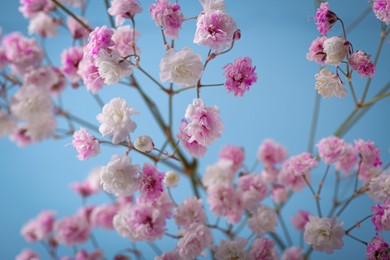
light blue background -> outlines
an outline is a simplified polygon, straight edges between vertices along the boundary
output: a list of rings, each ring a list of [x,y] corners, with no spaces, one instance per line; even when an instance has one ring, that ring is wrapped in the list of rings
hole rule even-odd
[[[290,156],[306,151],[315,94],[314,85],[314,76],[320,66],[305,59],[309,44],[319,35],[311,18],[314,14],[314,1],[270,1],[254,0],[226,1],[227,11],[232,15],[241,31],[242,37],[231,52],[211,62],[204,76],[203,83],[223,83],[221,67],[239,57],[250,56],[257,68],[258,81],[243,98],[235,97],[223,88],[204,88],[201,93],[206,105],[219,105],[226,128],[221,138],[211,146],[201,162],[199,170],[203,173],[207,164],[217,161],[218,150],[227,143],[245,147],[247,165],[253,165],[259,144],[266,138],[271,138],[287,146]],[[0,142],[0,196],[2,203],[0,222],[0,259],[11,259],[27,246],[39,252],[44,260],[48,257],[39,244],[30,245],[24,241],[19,232],[24,223],[44,209],[54,209],[60,217],[73,214],[80,206],[80,200],[69,188],[70,183],[83,180],[92,168],[106,164],[113,153],[125,153],[122,149],[103,146],[103,152],[96,158],[83,162],[77,161],[75,150],[69,145],[71,138],[47,141],[21,149],[4,137]],[[369,139],[375,142],[381,150],[384,164],[389,163],[390,132],[389,115],[390,103],[388,99],[384,99],[374,106],[345,137],[349,143],[358,138]],[[147,9],[151,1],[143,1],[144,13],[136,17],[137,26],[142,35],[138,43],[142,50],[141,57],[141,66],[158,78],[160,58],[164,51],[159,29],[150,18]],[[122,86],[104,87],[100,94],[105,102],[116,96],[122,96],[142,114],[133,118],[139,124],[134,136],[147,134],[152,136],[157,146],[161,146],[163,142],[159,128],[150,120],[151,115],[135,91]],[[343,99],[322,99],[316,142],[321,138],[331,135],[353,109],[352,97],[350,93]],[[356,50],[361,49],[374,56],[379,40],[380,22],[371,13],[348,37]],[[67,89],[63,96],[65,108],[96,125],[95,115],[101,111],[89,93],[83,87],[77,90]],[[0,24],[5,34],[16,30],[26,33],[28,23],[17,10],[19,3],[15,1],[2,1],[0,11]],[[346,0],[342,1],[329,1],[331,8],[348,25],[369,6],[366,0]],[[389,79],[389,44],[385,42],[376,73],[368,97],[368,101]],[[364,259],[365,247],[345,236],[345,247],[330,256],[320,253],[312,254],[313,259],[341,259],[345,257]],[[365,197],[358,202],[354,202],[341,218],[346,228],[368,215],[373,202]],[[130,245],[129,241],[118,237],[116,233],[97,230],[96,235],[98,240],[108,253],[109,259],[116,252]],[[59,65],[61,50],[70,46],[72,42],[65,30],[61,29],[58,38],[47,40],[48,51],[55,64]],[[208,50],[203,47],[196,47],[191,43],[195,28],[195,20],[184,23],[177,45],[178,50],[187,45],[205,57]],[[286,222],[296,210],[305,207],[315,214],[315,204],[309,193],[303,192],[291,200],[285,215]],[[103,1],[93,0],[87,12],[88,21],[93,26],[108,25],[107,15],[103,11]],[[195,91],[190,90],[177,96],[174,106],[175,129],[177,129],[187,106],[195,96]],[[167,97],[151,82],[135,71],[146,92],[154,97],[166,116]],[[197,15],[201,9],[198,1],[181,1],[184,15],[188,17]],[[374,231],[368,220],[355,235],[368,242],[374,235]],[[190,195],[186,189],[188,181],[182,177],[182,188],[172,191],[178,202]],[[329,188],[333,184],[331,175],[322,193],[324,200],[331,199],[333,189]],[[355,74],[354,83],[359,97],[366,81]],[[172,239],[166,238],[157,244],[163,249],[170,250],[175,246]],[[149,247],[140,244],[147,260],[155,256]],[[91,205],[107,200],[103,195],[92,199]],[[330,35],[341,34],[340,24],[336,24]],[[134,154],[134,161],[143,165],[144,158]],[[313,172],[314,178],[322,176],[323,168]],[[71,249],[61,249],[59,254],[71,254]],[[297,244],[298,236],[294,231],[293,237]],[[244,237],[249,236],[246,230]]]

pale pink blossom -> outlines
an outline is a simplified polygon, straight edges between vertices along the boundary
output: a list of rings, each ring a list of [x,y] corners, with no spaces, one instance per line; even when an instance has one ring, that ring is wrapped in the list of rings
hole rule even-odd
[[[252,66],[252,60],[248,56],[243,58],[239,58],[235,60],[233,64],[229,63],[223,67],[224,71],[224,75],[226,78],[225,86],[229,92],[227,93],[233,92],[235,96],[243,96],[245,92],[249,90],[249,87],[253,85],[257,80],[257,75],[255,71],[256,66]]]
[[[48,210],[46,210],[41,212],[38,216],[31,220],[26,224],[22,227],[21,234],[28,242],[34,242],[46,239],[48,238],[53,229],[55,218],[56,213],[52,211]]]
[[[116,154],[112,156],[112,157],[110,162],[100,170],[100,178],[102,185],[102,187],[106,192],[111,193],[117,196],[126,196],[130,195],[135,192],[138,188],[138,184],[139,182],[138,177],[138,173],[140,169],[139,165],[132,164],[132,159],[127,156],[121,156]]]
[[[70,186],[71,189],[77,193],[82,197],[88,197],[96,193],[96,192],[92,187],[90,183],[91,182],[86,181],[82,182],[72,183]]]
[[[124,21],[125,18],[130,19],[134,18],[135,15],[142,12],[142,8],[141,8],[139,0],[112,0],[111,2],[111,6],[112,7],[108,8],[108,13],[112,16],[116,16],[116,26],[121,25],[125,22]]]
[[[104,205],[104,204],[96,207],[92,210],[90,218],[91,224],[94,227],[101,227],[109,230],[114,229],[113,224],[113,219],[115,215],[116,215],[118,211],[118,207],[114,205],[110,204]]]
[[[121,78],[129,76],[132,74],[132,66],[128,60],[123,59],[117,51],[108,52],[102,49],[95,58],[95,65],[98,69],[99,76],[104,79],[104,83],[108,85],[112,85],[118,83]]]
[[[276,164],[278,164],[282,163],[286,160],[287,156],[287,151],[282,145],[277,143],[271,139],[267,139],[263,141],[263,143],[258,147],[257,159],[265,165],[265,166],[270,167]]]
[[[336,170],[343,172],[344,174],[348,174],[351,173],[351,172],[357,164],[358,160],[358,155],[356,149],[352,146],[348,144],[344,155],[341,159],[336,162],[335,165]]]
[[[272,200],[277,203],[282,203],[286,201],[288,197],[289,194],[289,190],[287,189],[282,185],[274,185],[272,189]]]
[[[163,253],[161,256],[157,256],[153,259],[156,260],[180,260],[180,257],[177,250],[175,250],[171,252],[167,252]]]
[[[309,219],[310,213],[303,210],[299,210],[291,219],[291,221],[294,227],[298,230],[302,232],[304,231],[306,223],[310,220]]]
[[[168,188],[173,188],[177,187],[178,184],[180,179],[180,175],[177,172],[173,171],[168,171],[166,172],[165,173],[164,179],[163,181],[164,185]]]
[[[131,120],[130,116],[139,114],[132,107],[128,106],[126,100],[122,98],[112,98],[110,102],[104,105],[101,113],[96,116],[97,119],[101,124],[99,128],[99,132],[104,136],[113,136],[112,141],[114,144],[118,144],[123,141],[126,141],[130,133],[134,132],[137,126],[135,122]]]
[[[375,214],[371,217],[372,222],[374,225],[375,230],[379,232],[384,231],[389,231],[390,229],[390,202],[389,200],[385,200],[382,204],[378,204],[375,206],[371,207],[371,211]]]
[[[212,187],[216,185],[223,185],[227,186],[231,185],[232,181],[234,177],[234,173],[231,169],[233,164],[231,160],[221,159],[212,165],[208,165],[206,168],[206,171],[202,179],[202,183],[206,188]]]
[[[329,136],[329,137],[321,139],[317,145],[317,146],[319,153],[320,158],[326,163],[324,164],[332,164],[336,162],[341,160],[344,157],[348,150],[348,144],[342,139],[336,136]]]
[[[62,244],[66,246],[72,246],[86,242],[89,238],[90,232],[90,228],[89,224],[87,220],[84,216],[78,215],[72,215],[74,216],[65,217],[57,222],[55,224],[55,237],[58,243]]]
[[[22,13],[25,18],[31,18],[35,16],[40,12],[42,11],[48,13],[55,8],[55,7],[54,3],[50,0],[20,0],[21,7],[20,5],[19,10]]]
[[[328,254],[332,254],[335,249],[339,249],[343,247],[344,243],[342,239],[345,234],[342,228],[343,222],[336,223],[336,218],[328,219],[330,218],[320,218],[316,216],[309,216],[309,220],[305,226],[304,237],[305,242],[312,246],[316,250],[320,251],[324,251]]]
[[[196,223],[192,223],[186,230],[182,231],[182,236],[179,240],[177,247],[178,252],[181,259],[192,259],[196,257],[201,254],[204,250],[212,245],[212,235],[209,229],[206,225]]]
[[[360,50],[351,55],[348,60],[348,62],[352,69],[358,72],[361,77],[368,77],[372,78],[376,70],[375,66],[370,59],[370,55],[369,55],[364,52]]]
[[[81,47],[71,47],[71,48],[63,50],[62,54],[61,55],[61,63],[62,65],[61,70],[64,74],[65,76],[69,78],[72,83],[74,83],[81,79],[80,75],[78,73],[79,64],[80,62],[83,58],[83,51]]]
[[[206,153],[207,149],[205,146],[201,145],[196,141],[194,140],[190,142],[189,141],[191,138],[191,136],[185,132],[186,126],[187,128],[188,123],[187,121],[183,119],[180,127],[180,131],[176,136],[177,138],[181,143],[185,150],[189,152],[190,154],[196,158],[200,158],[201,157]]]
[[[323,35],[325,35],[336,22],[338,18],[336,14],[333,12],[329,10],[328,3],[326,2],[322,2],[320,6],[317,10],[316,15],[314,18],[317,22],[316,23],[318,31]]]
[[[24,147],[32,143],[31,137],[30,137],[26,135],[27,129],[23,127],[19,127],[9,136],[10,140],[14,141],[20,147]]]
[[[149,153],[154,150],[154,145],[153,141],[150,136],[144,135],[146,136],[141,136],[137,137],[134,143],[134,147],[138,150],[145,153]]]
[[[362,162],[358,165],[357,169],[358,179],[363,181],[363,183],[366,183],[372,179],[376,176],[377,176],[382,172],[382,168],[380,166],[376,166],[376,167],[363,162]]]
[[[278,255],[273,241],[269,239],[265,238],[258,238],[253,241],[252,246],[250,251],[251,259],[254,260],[276,260],[278,259]]]
[[[100,148],[99,141],[93,136],[89,133],[87,129],[83,128],[78,129],[80,130],[74,132],[72,144],[78,153],[77,159],[81,160],[85,160],[91,157],[95,156],[100,153]]]
[[[168,50],[162,58],[160,64],[160,80],[164,82],[169,81],[183,87],[188,87],[196,85],[201,76],[203,72],[203,68],[202,57],[198,54],[194,54],[191,48],[186,47],[179,51],[172,49]]]
[[[76,253],[75,258],[74,260],[101,260],[105,259],[104,256],[103,252],[99,249],[97,249],[89,253],[86,250],[82,249]]]
[[[389,0],[373,0],[373,4],[372,7],[375,14],[377,18],[385,23],[386,23],[386,25],[390,24],[390,4]]]
[[[242,165],[245,158],[244,149],[241,147],[231,145],[227,145],[223,147],[222,148],[219,154],[219,158],[222,159],[229,160],[233,163],[231,167],[231,170],[235,172],[239,169],[240,169]]]
[[[157,209],[163,214],[165,218],[171,218],[173,213],[173,211],[176,206],[176,204],[172,201],[171,197],[168,193],[164,191],[159,198],[153,201],[146,201],[145,203],[151,206],[156,209]],[[138,203],[141,203],[141,199],[140,200],[139,198]]]
[[[41,92],[39,93],[44,95],[48,93],[44,93],[50,90],[57,82],[58,84],[58,77],[53,67],[49,66],[44,66],[46,67],[38,67],[30,68],[24,75],[23,89],[24,88],[35,88],[36,91],[40,91]]]
[[[100,76],[98,71],[98,67],[96,67],[92,58],[90,58],[84,57],[78,64],[78,69],[77,73],[81,78],[83,80],[83,84],[86,86],[87,90],[91,91],[94,95],[95,94],[102,88],[104,83],[104,79]]]
[[[390,174],[382,174],[378,176],[373,178],[369,181],[369,192],[368,190],[369,195],[373,198],[373,200],[382,202],[386,200],[390,199]]]
[[[12,133],[17,129],[18,119],[13,117],[6,112],[7,111],[0,110],[0,137],[2,137]]]
[[[190,226],[193,223],[205,224],[206,222],[206,214],[203,208],[202,207],[202,200],[198,199],[195,197],[190,197],[185,200],[176,208],[176,212],[174,216],[175,222],[177,225],[186,228]]]
[[[27,120],[25,125],[24,126],[26,130],[25,134],[30,138],[32,142],[39,142],[50,138],[54,136],[54,133],[56,129],[57,123],[53,115],[47,114],[42,114],[42,116],[38,118],[35,118],[35,120]]]
[[[89,35],[90,31],[82,25],[76,20],[73,17],[69,16],[68,17],[66,23],[69,30],[71,34],[74,39],[87,39]],[[82,17],[78,17],[79,19],[85,23],[86,23],[86,20]]]
[[[266,183],[264,182],[259,174],[250,174],[246,175],[241,175],[237,182],[238,186],[238,193],[240,194],[244,209],[250,210],[257,204],[264,200],[267,194],[268,190]]]
[[[302,249],[298,247],[292,246],[294,247],[287,248],[283,253],[281,260],[304,260],[304,253],[303,249]]]
[[[143,166],[141,173],[140,171],[139,181],[139,185],[141,200],[144,201],[149,201],[151,202],[157,200],[162,194],[164,190],[163,185],[164,175],[163,173],[158,171],[157,167],[150,165],[146,162]]]
[[[185,115],[186,118],[190,121],[184,130],[191,136],[189,142],[197,141],[201,145],[205,146],[209,145],[219,138],[224,128],[224,125],[220,117],[219,109],[217,106],[211,107],[205,105],[202,99],[198,98],[193,100],[192,104],[188,105]]]
[[[343,83],[340,78],[338,74],[334,74],[326,68],[323,68],[320,72],[315,75],[315,79],[318,81],[315,83],[315,87],[319,94],[325,98],[329,98],[335,96],[339,98],[343,97],[347,94],[347,90],[343,87]]]
[[[354,143],[355,143],[354,147],[360,155],[361,157],[362,163],[367,164],[365,165],[377,167],[382,165],[382,161],[380,157],[380,151],[375,145],[372,141],[368,140],[369,141],[365,141],[361,139],[357,139]]]
[[[344,59],[347,55],[350,47],[350,44],[346,39],[336,36],[329,38],[324,41],[323,46],[326,57],[325,63],[329,65],[331,65],[338,66]]]
[[[29,249],[23,249],[15,258],[15,260],[39,260],[41,259],[37,253]]]
[[[278,182],[278,176],[280,171],[281,170],[275,167],[267,167],[263,169],[260,174],[264,183],[269,184],[274,184]]]
[[[114,30],[114,34],[112,36],[112,40],[113,40],[115,44],[112,48],[112,49],[117,51],[122,57],[124,57],[135,54],[139,54],[140,53],[140,49],[136,46],[135,45],[135,41],[139,38],[140,32],[139,34],[138,30],[132,28],[128,25],[124,26],[121,26]]]
[[[133,230],[130,226],[128,222],[130,216],[128,211],[129,211],[127,207],[125,207],[122,211],[118,212],[118,214],[114,216],[113,220],[113,224],[114,228],[119,235],[123,237],[126,237],[135,241],[135,230]]]
[[[367,246],[366,253],[366,259],[369,260],[385,260],[390,259],[390,251],[388,243],[386,242],[384,238],[378,235],[376,235]]]
[[[99,54],[100,50],[106,50],[106,52],[110,46],[111,48],[114,44],[113,39],[112,41],[112,36],[114,32],[113,30],[106,27],[107,26],[103,26],[101,27],[97,27],[89,34],[88,43],[84,48],[84,57],[86,57],[91,56],[89,55],[95,56]]]
[[[165,35],[173,39],[178,39],[178,32],[184,19],[184,17],[180,9],[180,5],[176,3],[172,3],[167,0],[157,0],[157,4],[151,4],[149,10],[151,14],[153,20],[155,20],[157,26],[160,26],[163,30]]]
[[[241,218],[244,211],[243,203],[242,203],[240,195],[238,192],[235,192],[232,186],[218,185],[213,185],[207,189],[208,194],[207,201],[210,205],[210,210],[217,216],[222,216],[226,217],[227,221],[230,223],[235,223],[239,222]]]
[[[309,48],[309,52],[307,53],[306,58],[310,61],[314,61],[317,63],[321,65],[325,65],[326,55],[323,50],[323,45],[324,41],[328,38],[326,36],[322,36],[315,39],[311,44]]]
[[[234,33],[237,29],[236,24],[232,17],[230,15],[219,10],[214,10],[198,16],[197,23],[197,27],[194,38],[193,42],[196,44],[201,44],[206,46],[213,50],[217,50],[219,51],[227,47],[230,47],[232,43]]]
[[[277,216],[274,210],[265,205],[261,205],[255,209],[251,212],[251,216],[248,220],[248,225],[249,227],[256,235],[261,236],[265,234],[267,232],[274,232],[274,230],[278,223],[277,220]]]
[[[229,260],[236,259],[245,260],[249,260],[251,259],[249,253],[245,251],[245,247],[247,243],[247,240],[243,238],[239,237],[232,241],[226,240],[221,239],[220,245],[215,251],[215,258],[218,260]]]
[[[218,10],[223,11],[227,8],[226,7],[224,3],[224,0],[200,0],[200,2],[205,12],[213,11],[214,10]]]
[[[53,37],[57,35],[57,28],[59,24],[59,21],[57,21],[51,16],[44,12],[39,12],[38,14],[31,19],[28,28],[29,34],[37,34],[43,37]]]

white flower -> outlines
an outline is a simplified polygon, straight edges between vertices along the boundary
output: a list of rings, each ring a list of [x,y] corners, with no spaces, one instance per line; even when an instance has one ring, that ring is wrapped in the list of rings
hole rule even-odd
[[[200,2],[205,12],[216,10],[224,11],[226,8],[224,1],[225,0],[200,0]]]
[[[145,153],[150,153],[154,148],[154,144],[152,139],[148,136],[140,136],[138,137],[137,137],[134,143],[134,147],[138,150]]]
[[[368,194],[376,201],[382,201],[386,200],[390,198],[390,175],[388,174],[382,174],[370,180],[369,185],[369,189]]]
[[[52,137],[55,131],[57,123],[55,119],[52,115],[45,114],[41,114],[43,115],[36,117],[32,120],[27,120],[25,125],[26,131],[26,136],[30,137],[32,142],[38,142]]]
[[[245,251],[245,247],[247,243],[247,240],[243,238],[239,237],[232,241],[222,240],[221,241],[220,245],[215,252],[215,258],[218,260],[229,260],[234,259],[247,260],[251,259],[249,253]]]
[[[111,85],[119,82],[119,80],[123,77],[131,75],[132,71],[132,67],[128,60],[124,60],[115,50],[109,53],[101,49],[98,56],[95,60],[95,65],[98,69],[100,77],[104,79],[104,84]]]
[[[54,19],[54,18],[44,12],[40,12],[30,20],[30,23],[28,27],[29,34],[33,34],[34,33],[38,34],[43,37],[52,37],[56,35],[57,35],[57,30],[58,24]]]
[[[123,211],[121,211],[116,214],[113,219],[113,225],[116,231],[123,237],[127,237],[134,241],[136,240],[136,237],[135,230],[133,230],[129,224],[129,218],[127,213]]]
[[[315,87],[320,95],[321,95],[326,98],[331,98],[329,97],[335,96],[340,98],[347,94],[347,90],[343,88],[343,84],[338,75],[334,74],[326,68],[323,68],[320,72],[315,75],[315,77],[317,81],[315,85]]]
[[[112,156],[111,161],[105,166],[101,169],[100,176],[101,183],[105,191],[109,193],[113,194],[117,196],[126,196],[130,195],[135,192],[138,188],[138,173],[140,169],[139,165],[135,165],[131,164],[131,158],[127,156],[120,156],[116,154]]]
[[[173,49],[168,50],[165,55],[161,60],[160,65],[160,79],[164,82],[168,80],[178,85],[185,87],[193,86],[197,83],[201,76],[203,72],[203,65],[201,59],[201,55],[193,53],[192,49],[188,48],[184,48],[177,52]]]
[[[326,58],[325,63],[331,65],[337,66],[341,63],[348,53],[349,47],[349,42],[343,38],[335,36],[330,38],[326,39],[323,44],[323,49],[326,54]]]
[[[113,136],[112,141],[115,145],[127,139],[129,132],[134,132],[137,126],[135,122],[130,119],[130,116],[138,114],[134,109],[128,106],[126,101],[122,98],[113,98],[110,102],[105,105],[102,110],[102,113],[97,115],[97,119],[101,124],[99,128],[99,132],[104,136]]]
[[[173,188],[176,187],[180,179],[179,175],[176,172],[172,171],[167,171],[165,174],[164,180],[163,182],[165,186],[169,188]]]
[[[31,121],[36,119],[40,120],[39,118],[52,113],[53,104],[50,96],[48,92],[45,92],[31,86],[24,86],[12,97],[11,106],[11,112],[20,119],[29,120]]]
[[[248,220],[248,225],[253,232],[254,233],[259,236],[261,236],[265,234],[263,233],[270,231],[274,231],[274,229],[277,225],[277,216],[274,210],[265,205],[261,205],[253,211],[252,210],[252,215]]]
[[[324,251],[329,254],[333,253],[334,249],[340,249],[344,244],[342,238],[344,236],[344,232],[342,228],[343,222],[336,223],[336,218],[328,219],[330,218],[320,218],[316,216],[309,216],[309,220],[305,226],[304,235],[304,240],[309,244],[313,246],[313,248],[319,251]]]
[[[231,160],[221,159],[218,162],[212,165],[207,166],[205,175],[204,176],[202,180],[202,184],[206,187],[211,187],[217,185],[223,185],[227,186],[230,185],[234,177],[234,173],[231,169],[233,163]]]
[[[7,112],[0,110],[0,137],[2,137],[11,133],[15,131],[17,127],[18,121],[16,118],[9,117]]]

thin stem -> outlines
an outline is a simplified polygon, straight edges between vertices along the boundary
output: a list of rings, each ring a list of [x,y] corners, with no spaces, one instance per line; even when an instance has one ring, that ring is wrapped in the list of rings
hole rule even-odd
[[[160,255],[163,253],[161,249],[154,244],[155,243],[148,242],[147,244],[149,245],[156,254],[157,255],[159,256]]]
[[[93,94],[91,93],[96,102],[100,107],[101,109],[105,104],[101,98],[97,93],[95,94]]]
[[[168,125],[172,130],[173,122],[173,95],[172,93],[173,89],[173,85],[171,82],[170,85],[169,90],[171,94],[169,95],[168,106],[169,104],[168,121]]]
[[[369,7],[363,11],[347,28],[346,31],[348,35],[352,30],[353,30],[372,12],[372,8],[370,7]]]
[[[345,231],[346,235],[347,234],[354,229],[358,227],[360,227],[361,224],[366,220],[372,217],[373,215],[374,214],[370,214],[359,221],[357,222],[352,226],[346,230]]]
[[[213,87],[224,86],[224,83],[219,83],[221,84],[201,84],[200,83],[199,88],[209,87]],[[195,85],[193,86],[182,88],[181,88],[173,92],[174,95],[179,93],[183,91],[189,90],[190,89],[198,87]]]
[[[390,95],[390,92],[387,92],[387,93],[380,95],[361,105],[361,107],[367,107],[384,98]]]
[[[345,26],[344,25],[343,21],[339,18],[336,19],[339,20],[341,24],[343,32],[343,35],[345,39],[347,39],[346,34]]]
[[[112,28],[116,28],[116,27],[113,17],[107,12],[110,23]],[[110,5],[109,6],[109,2],[108,0],[104,0],[106,8],[107,9],[109,9]]]
[[[352,235],[348,233],[346,233],[346,237],[347,236],[365,245],[366,247],[368,243]]]
[[[169,233],[165,233],[166,236],[174,239],[180,239],[180,236],[173,235]]]
[[[66,13],[76,20],[79,24],[83,26],[84,28],[90,32],[92,31],[92,28],[78,17],[71,11],[66,7],[63,5],[57,0],[52,0],[52,2]]]
[[[314,189],[311,184],[308,180],[305,175],[302,175],[302,176],[309,188],[312,193],[313,196],[316,203],[316,205],[318,213],[319,216],[322,217],[322,213],[321,208],[319,202],[319,198],[314,190]]]
[[[286,247],[282,240],[280,238],[276,233],[271,232],[267,233],[270,235],[279,247],[282,250],[280,251],[284,251]]]
[[[315,135],[318,123],[319,112],[320,106],[321,97],[316,91],[315,94],[315,101],[314,106],[311,123],[310,132],[309,136],[308,147],[307,149],[309,153],[312,153],[313,151]]]
[[[99,249],[100,247],[98,243],[96,238],[92,232],[90,232],[90,239],[92,244],[95,249]]]
[[[282,230],[286,238],[287,242],[289,246],[292,246],[293,244],[291,237],[284,220],[280,212],[278,215],[278,218],[281,225]]]
[[[356,107],[345,120],[336,131],[334,134],[334,136],[336,136],[341,137],[344,133],[345,129],[352,120],[359,110],[359,107]]]
[[[162,90],[167,93],[168,91],[164,86],[153,77],[146,71],[141,67],[139,65],[135,66],[135,64],[131,62],[130,62],[133,66],[137,67],[141,72],[151,80]]]
[[[166,50],[168,46],[169,49],[169,45],[167,43],[163,27],[161,27],[161,31],[164,47]]]

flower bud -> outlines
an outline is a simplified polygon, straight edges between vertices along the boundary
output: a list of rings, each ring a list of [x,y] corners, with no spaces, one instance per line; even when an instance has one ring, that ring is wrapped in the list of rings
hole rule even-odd
[[[142,152],[147,153],[151,152],[154,148],[154,144],[152,140],[149,136],[138,136],[134,143],[134,147],[138,150]]]
[[[163,182],[165,186],[169,188],[173,188],[177,186],[178,183],[180,178],[179,176],[176,172],[172,171],[168,171],[165,173],[165,177]]]

